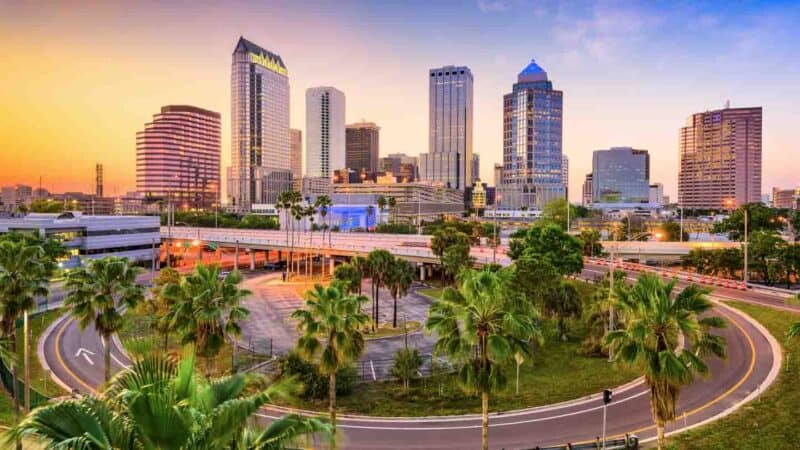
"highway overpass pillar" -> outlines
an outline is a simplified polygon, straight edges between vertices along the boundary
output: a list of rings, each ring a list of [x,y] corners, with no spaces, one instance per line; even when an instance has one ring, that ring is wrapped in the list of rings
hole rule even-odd
[[[256,251],[253,249],[251,249],[250,252],[250,270],[253,271],[255,270],[255,256]]]
[[[329,273],[332,277],[334,272],[335,266],[335,262],[333,258],[331,257],[329,260]]]
[[[420,271],[419,273],[420,281],[425,281],[425,266],[424,264],[420,266]]]
[[[239,244],[238,239],[235,243],[234,263],[234,270],[238,270],[239,264]]]

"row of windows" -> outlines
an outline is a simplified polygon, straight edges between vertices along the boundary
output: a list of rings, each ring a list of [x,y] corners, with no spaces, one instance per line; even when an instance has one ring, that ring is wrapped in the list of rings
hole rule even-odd
[[[81,249],[80,254],[83,255],[91,255],[124,252],[128,251],[141,250],[152,249],[153,245],[151,244],[141,244],[143,245],[138,245],[119,247],[108,248],[94,249]]]

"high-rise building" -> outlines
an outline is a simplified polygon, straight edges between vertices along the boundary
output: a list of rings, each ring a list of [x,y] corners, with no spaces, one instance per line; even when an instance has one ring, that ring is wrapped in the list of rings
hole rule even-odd
[[[472,175],[471,174],[473,185],[475,181],[480,179],[480,157],[478,153],[473,153],[472,160],[472,167],[471,171]]]
[[[429,151],[420,155],[420,176],[421,180],[460,190],[472,186],[472,172],[473,150],[472,134],[473,128],[473,75],[468,67],[447,66],[429,70]]]
[[[545,71],[532,60],[519,74],[511,92],[503,96],[503,181],[498,192],[502,197],[503,207],[514,209],[525,207],[539,209],[551,200],[565,197],[564,184],[562,178],[562,144],[563,92],[554,89]]]
[[[2,187],[2,193],[0,197],[0,201],[2,202],[2,210],[9,212],[13,212],[18,207],[22,205],[30,205],[33,199],[33,191],[32,187],[27,185],[18,184],[13,186],[8,186]]]
[[[290,164],[292,176],[293,189],[299,193],[302,187],[303,167],[302,158],[303,160],[302,139],[302,131],[297,129],[289,129],[290,137]]]
[[[761,201],[762,151],[762,107],[732,108],[727,107],[723,109],[694,114],[688,118],[686,125],[680,129],[679,148],[680,165],[678,177],[678,202],[683,208],[723,209]]]
[[[494,163],[494,174],[493,180],[495,188],[496,187],[500,186],[501,183],[502,185],[502,177],[503,165],[498,163]]]
[[[136,137],[137,159],[137,191],[148,197],[167,200],[171,198],[176,205],[202,209],[211,208],[219,202],[220,186],[221,129],[219,113],[192,106],[182,105],[169,105],[161,108],[160,113],[155,114],[152,121],[146,124],[143,131],[138,131]],[[96,197],[102,197],[102,165],[99,170]]]
[[[326,86],[306,89],[306,161],[305,176],[317,178],[332,178],[334,171],[346,168],[345,153],[345,97],[343,93],[335,88]]]
[[[585,207],[591,207],[593,200],[593,177],[592,173],[590,173],[585,175],[585,180],[582,187],[582,205]]]
[[[373,122],[362,122],[346,125],[346,168],[355,172],[370,174],[372,177],[378,171],[379,153],[379,135],[380,127]]]
[[[289,85],[287,68],[280,56],[269,51],[241,37],[232,54],[231,96],[232,164],[228,171],[228,193],[230,206],[235,210],[248,211],[253,203],[275,203],[280,192],[290,189],[292,180],[289,137]]]
[[[103,197],[103,164],[97,163],[95,167],[96,171],[96,182],[95,195],[98,197]]]
[[[786,209],[798,209],[798,201],[800,198],[800,188],[794,189],[781,189],[773,186],[772,193],[772,207]]]
[[[562,166],[561,170],[562,182],[564,189],[565,194],[565,198],[569,201],[569,193],[568,195],[569,187],[569,159],[567,155],[562,153]]]
[[[395,153],[379,159],[379,171],[390,172],[396,177],[399,182],[412,182],[419,179],[418,172],[418,158],[401,153]]]
[[[656,205],[664,205],[663,184],[661,183],[653,183],[655,184],[650,184],[649,189],[649,203]]]
[[[614,147],[607,150],[597,150],[593,152],[592,180],[593,186],[592,205],[602,204],[627,205],[648,204],[650,196],[649,170],[650,166],[648,150],[639,150],[628,147]]]

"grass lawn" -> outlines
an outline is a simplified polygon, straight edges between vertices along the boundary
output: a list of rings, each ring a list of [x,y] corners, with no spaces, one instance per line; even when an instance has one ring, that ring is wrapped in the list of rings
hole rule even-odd
[[[416,292],[420,294],[435,300],[441,297],[443,290],[442,288],[438,288],[435,287],[431,288],[425,288],[417,290]]]
[[[699,449],[717,450],[738,449],[800,449],[800,434],[797,411],[800,406],[800,363],[795,361],[800,355],[800,339],[787,339],[787,330],[791,324],[800,320],[800,315],[749,304],[732,302],[728,304],[743,311],[758,321],[767,328],[784,348],[784,364],[789,361],[788,371],[786,365],[775,382],[761,397],[746,405],[730,416],[708,425],[680,435],[670,440],[669,448],[674,450]]]
[[[406,330],[409,334],[421,329],[422,325],[417,321],[407,321],[405,331],[401,321],[398,321],[398,327],[394,329],[390,323],[381,324],[373,334],[371,331],[364,333],[364,338],[367,340],[383,338],[403,335]]]
[[[30,375],[32,388],[49,397],[56,397],[68,394],[59,385],[55,383],[45,371],[40,362],[37,355],[37,347],[39,338],[44,330],[53,322],[64,314],[64,310],[60,308],[56,309],[50,310],[29,318],[32,337],[31,341],[30,360]],[[17,334],[17,341],[19,372],[19,378],[23,377],[23,371],[24,345],[22,329]]]
[[[533,360],[526,361],[520,368],[520,395],[515,395],[515,365],[510,366],[507,373],[509,382],[505,389],[491,396],[490,407],[491,411],[502,411],[549,404],[574,399],[624,384],[638,377],[640,373],[632,368],[608,363],[605,358],[586,357],[580,354],[580,330],[575,330],[576,337],[568,342],[562,342],[555,338],[555,328],[546,321],[546,345],[535,352]],[[337,396],[337,402],[342,413],[394,416],[417,416],[480,413],[480,400],[478,396],[465,394],[458,384],[455,375],[443,375],[440,382],[432,379],[414,380],[410,389],[406,394],[399,382],[363,383],[350,394]],[[292,406],[324,410],[327,401],[292,402]]]
[[[120,340],[128,353],[133,355],[152,351],[163,352],[163,338],[155,333],[151,325],[155,319],[150,315],[131,311],[125,314],[126,320],[124,328],[119,333]],[[226,342],[219,354],[211,361],[209,373],[213,376],[219,376],[231,373],[233,365],[233,346]],[[255,354],[240,348],[238,354],[239,366],[243,367],[253,362],[259,362],[267,359],[264,355]],[[182,348],[178,336],[173,334],[169,337],[166,353],[179,358],[182,354]],[[205,372],[207,361],[201,357],[197,359],[197,369]]]

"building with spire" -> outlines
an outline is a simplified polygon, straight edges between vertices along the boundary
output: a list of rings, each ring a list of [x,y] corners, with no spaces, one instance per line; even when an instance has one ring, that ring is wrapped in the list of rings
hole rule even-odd
[[[565,197],[565,181],[562,172],[562,146],[563,92],[554,89],[546,73],[533,59],[518,75],[517,81],[512,87],[512,91],[503,97],[503,159],[502,180],[497,192],[502,196],[502,207],[512,209],[540,209],[551,200]]]
[[[237,211],[249,211],[252,204],[275,203],[280,192],[291,189],[292,183],[289,124],[290,109],[288,70],[281,57],[241,37],[232,53],[231,80],[231,166],[228,170],[228,201],[231,208]]]

